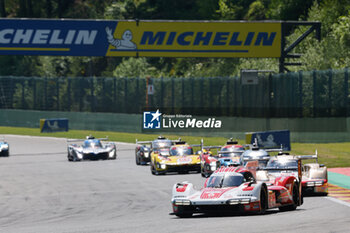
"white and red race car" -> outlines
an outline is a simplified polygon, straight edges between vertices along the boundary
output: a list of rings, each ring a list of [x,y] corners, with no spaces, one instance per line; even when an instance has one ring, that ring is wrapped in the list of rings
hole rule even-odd
[[[278,177],[284,175],[290,175],[297,176],[298,172],[298,160],[305,160],[314,159],[317,161],[314,163],[307,163],[302,165],[302,179],[301,183],[303,195],[311,194],[315,194],[328,195],[328,186],[327,167],[322,164],[318,164],[318,156],[316,151],[314,155],[290,155],[287,153],[279,153],[279,155],[270,158],[266,166],[263,170],[257,172],[257,176],[258,180],[263,181],[267,183],[274,180],[274,177]]]
[[[299,180],[301,180],[301,164],[299,161],[299,170],[298,177],[292,176],[284,176],[276,177],[273,184],[268,184],[264,182],[256,181],[255,174],[255,170],[258,165],[256,161],[247,163],[246,167],[223,167],[215,171],[206,181],[203,188],[199,190],[195,189],[192,183],[186,182],[178,183],[173,186],[173,192],[171,200],[174,214],[179,217],[191,217],[194,213],[223,212],[232,212],[237,211],[263,213],[268,209],[273,208],[278,208],[283,211],[294,210],[302,204],[301,187]]]

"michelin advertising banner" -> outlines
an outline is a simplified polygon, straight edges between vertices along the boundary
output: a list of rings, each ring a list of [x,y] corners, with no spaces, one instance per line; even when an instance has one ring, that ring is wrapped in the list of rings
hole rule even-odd
[[[281,22],[248,22],[218,21],[119,21],[97,20],[71,20],[65,19],[51,20],[29,19],[0,19],[0,55],[41,55],[74,56],[129,56],[152,57],[281,57]]]

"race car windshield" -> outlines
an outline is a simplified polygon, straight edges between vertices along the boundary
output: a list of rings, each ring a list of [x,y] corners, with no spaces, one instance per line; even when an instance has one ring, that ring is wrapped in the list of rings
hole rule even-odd
[[[172,142],[168,140],[163,140],[161,141],[156,141],[152,142],[152,147],[155,148],[168,148],[172,146]]]
[[[220,158],[221,157],[225,157],[229,158],[234,157],[240,158],[241,154],[241,152],[233,152],[229,153],[219,153]]]
[[[162,148],[154,150],[154,152],[160,154],[162,156],[169,156],[170,155],[169,148]]]
[[[173,156],[178,156],[191,155],[193,154],[193,150],[192,147],[172,147],[170,150],[170,155]]]
[[[102,146],[101,142],[99,141],[85,141],[83,147],[88,148],[101,148]]]
[[[266,168],[268,170],[284,170],[282,169],[291,170],[297,170],[298,168],[298,164],[297,160],[273,160],[275,159],[271,160],[267,163]]]
[[[235,187],[240,186],[243,182],[243,176],[224,174],[226,175],[212,175],[209,179],[207,186],[208,187],[214,188],[229,187]]]
[[[221,151],[225,153],[219,153],[219,156],[222,157],[240,157],[241,155],[244,151],[244,149],[239,147],[234,147],[236,148],[230,147],[225,147],[220,150]]]

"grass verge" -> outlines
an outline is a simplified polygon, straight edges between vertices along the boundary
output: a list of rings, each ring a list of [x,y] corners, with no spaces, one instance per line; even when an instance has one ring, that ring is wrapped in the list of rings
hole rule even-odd
[[[158,135],[154,134],[143,134],[131,133],[115,132],[101,131],[79,130],[70,130],[69,132],[47,133],[40,133],[38,128],[3,127],[1,127],[0,125],[0,133],[3,134],[26,135],[36,136],[70,138],[84,138],[90,134],[98,138],[108,136],[111,141],[134,143],[136,139],[141,140],[152,140]],[[343,143],[292,143],[292,154],[305,155],[310,154],[314,154],[316,149],[317,149],[319,157],[319,163],[323,163],[328,167],[350,167],[350,142]],[[191,144],[199,144],[202,137],[203,137],[205,145],[222,145],[226,143],[227,138],[221,137],[205,137],[189,136],[167,135],[164,136],[171,139],[176,139],[180,137]],[[246,143],[242,140],[239,140],[239,143]]]

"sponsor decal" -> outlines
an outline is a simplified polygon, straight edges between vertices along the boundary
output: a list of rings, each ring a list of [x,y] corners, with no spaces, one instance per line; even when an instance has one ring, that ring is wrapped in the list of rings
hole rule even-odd
[[[232,186],[231,188],[215,189],[205,189],[202,193],[200,197],[202,199],[215,199],[221,197],[221,195],[222,195],[226,192],[234,188]]]
[[[110,28],[106,29],[109,45],[107,56],[144,56],[185,57],[279,57],[281,53],[281,23],[277,22],[266,22],[262,23],[256,22],[198,22],[184,21],[180,22],[172,21],[141,21],[137,22],[131,21],[119,21],[114,33]]]
[[[184,184],[182,185],[178,185],[180,186],[176,187],[176,191],[179,192],[185,192],[186,188],[187,188],[188,184]]]
[[[88,56],[105,56],[109,45],[106,36],[105,28],[116,28],[117,21],[80,20],[56,19],[49,20],[35,19],[0,19],[0,55],[35,55]]]
[[[99,20],[45,19],[0,19],[0,54],[5,55],[51,55],[74,56],[123,56],[146,57],[281,57],[281,22],[254,22],[210,21],[131,21]]]
[[[183,157],[179,157],[177,160],[178,163],[190,163],[192,160],[192,158],[187,156],[181,156]]]

